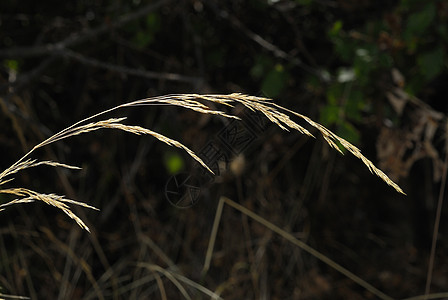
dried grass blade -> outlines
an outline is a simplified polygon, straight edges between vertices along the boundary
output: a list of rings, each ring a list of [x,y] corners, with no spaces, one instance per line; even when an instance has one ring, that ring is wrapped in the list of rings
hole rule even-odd
[[[191,298],[188,293],[187,291],[179,281],[175,278],[171,272],[157,265],[146,263],[139,263],[138,265],[151,271],[156,272],[162,274],[173,283],[182,294],[183,295],[185,299],[187,299],[191,300]]]
[[[8,189],[4,189],[0,190],[0,193],[6,194],[10,194],[14,195],[25,198],[16,199],[0,205],[0,207],[4,207],[12,204],[19,203],[25,203],[34,202],[35,200],[39,200],[44,202],[50,205],[57,207],[60,205],[64,207],[69,207],[64,203],[68,203],[96,210],[100,210],[97,208],[89,205],[85,203],[66,198],[62,196],[54,194],[45,194],[33,191],[28,189],[22,188],[12,188]]]
[[[28,168],[35,167],[41,165],[46,165],[56,167],[62,167],[70,169],[81,169],[78,167],[66,164],[56,162],[52,161],[40,161],[40,162],[34,159],[28,159],[24,161],[19,161],[18,163],[14,164],[5,170],[0,174],[0,185],[12,180],[13,179],[3,180],[1,179],[3,178],[16,173],[20,171]]]
[[[363,162],[373,174],[377,175],[380,178],[387,184],[392,187],[397,191],[405,195],[404,191],[394,182],[382,171],[376,167],[373,163],[364,156],[358,148],[350,143],[344,139],[335,134],[322,125],[318,123],[303,115],[273,103],[274,106],[280,109],[288,112],[297,116],[301,118],[307,122],[316,129],[320,131],[325,140],[334,148],[341,152],[339,148],[335,142],[339,142],[342,146]]]
[[[236,95],[235,100],[243,105],[253,111],[259,111],[265,115],[270,121],[274,123],[282,129],[288,131],[288,127],[294,129],[307,136],[314,137],[308,130],[291,120],[289,116],[279,111],[271,106],[274,103],[266,101],[270,99],[259,97],[251,96],[240,94],[231,94]]]
[[[165,143],[182,149],[209,171],[213,173],[211,169],[191,150],[181,143],[151,130],[138,126],[125,125],[121,123],[127,117],[111,118],[105,120],[84,124],[88,121],[124,107],[132,107],[144,105],[172,105],[186,108],[200,113],[217,115],[229,118],[239,118],[219,110],[215,110],[198,100],[206,101],[231,107],[236,103],[241,104],[252,111],[259,111],[272,122],[284,130],[294,129],[303,134],[314,137],[309,131],[292,120],[285,112],[301,118],[320,132],[327,143],[333,148],[342,153],[337,143],[339,143],[364,163],[372,173],[376,175],[399,192],[404,194],[401,188],[364,156],[359,149],[318,123],[303,115],[274,103],[268,98],[252,96],[239,93],[234,93],[226,95],[211,94],[207,95],[189,94],[177,94],[147,98],[123,104],[101,112],[84,119],[66,128],[50,137],[34,147],[16,162],[0,174],[0,186],[14,179],[3,179],[24,169],[36,166],[43,165],[73,169],[79,169],[78,167],[51,161],[38,161],[34,159],[26,159],[34,150],[63,139],[73,136],[94,131],[105,128],[117,129],[139,135],[143,134],[150,135]],[[0,193],[14,194],[22,198],[0,205],[0,211],[7,205],[32,202],[38,200],[59,208],[72,218],[83,228],[88,230],[87,226],[70,210],[66,203],[80,205],[88,208],[97,209],[84,203],[76,201],[52,194],[43,194],[20,188],[18,189],[2,189]]]
[[[85,203],[66,198],[62,196],[53,194],[45,194],[36,192],[28,189],[22,188],[13,188],[7,189],[0,190],[0,193],[8,194],[12,194],[23,198],[16,199],[0,205],[0,209],[10,205],[22,203],[30,203],[36,201],[41,201],[47,204],[55,207],[61,210],[71,218],[82,228],[90,232],[88,226],[75,214],[71,211],[69,206],[66,203],[74,204],[77,205],[96,210],[98,209]]]
[[[113,123],[105,126],[105,128],[110,128],[117,129],[128,132],[138,135],[144,134],[146,135],[150,135],[163,142],[170,146],[174,146],[178,148],[182,149],[187,152],[190,156],[198,162],[211,173],[214,174],[214,172],[205,164],[201,158],[196,155],[193,151],[181,143],[175,140],[169,138],[163,135],[148,129],[144,128],[140,126],[136,126],[126,125],[117,123]]]
[[[121,105],[121,107],[130,107],[150,105],[162,105],[177,106],[189,109],[200,113],[216,115],[222,116],[228,118],[239,119],[237,116],[231,115],[219,110],[215,110],[204,104],[193,99],[200,99],[207,100],[211,102],[217,103],[229,106],[233,106],[226,102],[221,99],[212,97],[204,97],[204,95],[186,94],[184,95],[171,95],[160,97],[142,99],[125,104]]]

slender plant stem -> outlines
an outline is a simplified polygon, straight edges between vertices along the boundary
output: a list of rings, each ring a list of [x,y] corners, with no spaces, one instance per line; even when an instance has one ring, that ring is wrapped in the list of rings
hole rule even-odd
[[[241,205],[225,197],[221,197],[218,206],[206,256],[204,267],[202,272],[203,277],[210,266],[211,258],[216,238],[219,221],[221,217],[224,204],[226,204],[246,215],[257,222],[258,222],[308,253],[329,266],[347,277],[379,298],[385,300],[393,300],[393,298],[387,295],[356,275],[321,253],[295,237],[291,234],[270,222],[253,212]]]
[[[441,215],[442,208],[447,177],[448,159],[448,152],[445,157],[444,167],[441,184],[439,194],[435,222],[433,232],[432,242],[431,249],[428,266],[427,277],[425,291],[425,295],[429,295],[432,279],[433,269],[434,267],[435,255],[437,244],[437,238],[439,230]],[[448,151],[447,147],[447,153]]]

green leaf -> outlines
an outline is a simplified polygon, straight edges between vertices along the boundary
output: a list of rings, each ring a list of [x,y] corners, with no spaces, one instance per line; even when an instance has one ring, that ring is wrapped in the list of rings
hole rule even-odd
[[[254,64],[251,69],[250,72],[251,76],[255,79],[259,79],[263,77],[263,76],[268,70],[272,68],[273,64],[272,59],[267,56],[263,55],[259,55],[255,60]]]
[[[330,126],[339,123],[340,107],[337,106],[332,104],[328,104],[320,110],[320,123],[325,126],[329,127]]]
[[[446,42],[448,42],[448,28],[447,24],[442,24],[444,25],[439,25],[437,29],[438,32],[441,38]]]
[[[356,46],[355,41],[354,41],[350,39],[344,39],[340,37],[335,37],[331,39],[335,47],[335,50],[337,54],[341,57],[343,61],[350,63],[353,61],[354,51],[354,50]]]
[[[378,61],[379,67],[390,69],[394,66],[394,62],[393,58],[389,54],[382,52],[381,51],[378,55]]]
[[[133,40],[134,40],[135,44],[137,44],[138,47],[143,48],[144,48],[149,45],[153,41],[154,37],[152,34],[145,31],[138,31],[135,36]]]
[[[151,13],[146,17],[144,27],[136,30],[133,40],[136,45],[141,48],[144,48],[149,45],[153,42],[155,38],[155,34],[159,31],[161,25],[161,21],[159,15],[155,13]]]
[[[360,135],[358,130],[351,124],[348,122],[343,122],[339,128],[338,129],[336,133],[341,137],[353,144],[358,144],[360,139]]]
[[[328,104],[333,105],[339,105],[341,96],[342,96],[343,85],[338,83],[337,83],[328,87],[326,95],[327,101]]]
[[[422,0],[401,0],[401,2],[399,6],[402,9],[400,10],[406,11],[410,10],[410,9],[418,4]]]
[[[369,84],[371,79],[370,80],[370,75],[372,71],[377,65],[375,61],[377,57],[377,50],[374,45],[366,45],[366,48],[360,48],[356,49],[353,64],[354,62],[354,69],[356,76],[358,84],[364,86]]]
[[[434,3],[430,3],[424,7],[423,10],[414,13],[410,15],[407,21],[406,28],[404,35],[405,40],[410,41],[416,36],[421,36],[426,30],[434,19],[436,15],[436,8]]]
[[[338,35],[341,30],[343,26],[343,24],[341,20],[335,21],[332,27],[329,31],[329,35],[330,37]]]
[[[9,69],[16,72],[19,70],[19,62],[16,60],[4,60],[4,66]]]
[[[425,53],[418,56],[417,61],[420,70],[426,81],[429,81],[433,79],[443,70],[444,64],[445,55],[443,47],[441,46],[430,52]]]
[[[146,27],[153,32],[155,32],[159,30],[160,29],[161,21],[159,15],[155,13],[151,13],[147,16],[146,21]]]
[[[261,89],[264,94],[268,97],[274,98],[278,96],[282,91],[286,83],[287,78],[287,74],[282,64],[276,64],[270,71],[263,80]]]
[[[351,91],[346,102],[345,109],[345,114],[347,118],[347,119],[355,121],[361,121],[362,118],[361,111],[365,108],[366,104],[364,101],[363,94],[360,90],[355,90]]]

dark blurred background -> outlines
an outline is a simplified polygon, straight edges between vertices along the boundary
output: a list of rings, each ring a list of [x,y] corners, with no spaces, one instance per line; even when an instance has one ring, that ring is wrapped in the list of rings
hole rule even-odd
[[[35,152],[33,158],[54,160],[83,167],[80,172],[40,167],[19,172],[8,187],[22,186],[45,193],[58,193],[100,208],[100,212],[73,207],[93,231],[89,235],[59,210],[40,203],[13,205],[0,213],[0,293],[26,296],[36,299],[164,299],[187,298],[157,267],[180,275],[221,294],[224,299],[375,299],[374,295],[320,261],[229,206],[224,208],[210,269],[204,277],[200,276],[219,198],[224,195],[279,226],[392,297],[403,298],[424,294],[437,204],[444,181],[448,79],[448,5],[447,1],[296,0],[66,1],[0,1],[0,116],[1,171],[9,166],[39,142],[83,118],[131,100],[172,93],[242,93],[273,98],[275,102],[314,119],[357,146],[407,192],[401,196],[368,171],[360,161],[349,154],[343,156],[328,147],[321,137],[314,139],[264,124],[247,147],[229,156],[218,176],[196,184],[200,191],[192,207],[180,209],[167,201],[166,190],[174,176],[199,173],[197,164],[181,150],[171,148],[150,137],[105,130],[67,139]],[[229,125],[228,120],[200,115],[180,108],[151,106],[121,110],[110,116],[127,116],[126,124],[138,124],[178,140],[199,153]],[[447,208],[443,205],[430,292],[444,292],[448,285]],[[195,299],[208,298],[183,281],[187,293]],[[0,194],[1,204],[12,199]]]

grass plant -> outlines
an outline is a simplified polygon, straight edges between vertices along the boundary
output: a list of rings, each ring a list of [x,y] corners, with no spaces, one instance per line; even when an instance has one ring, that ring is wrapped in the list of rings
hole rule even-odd
[[[0,174],[0,187],[14,180],[12,175],[29,168],[45,165],[55,167],[61,167],[71,169],[79,169],[79,167],[52,161],[40,161],[36,159],[30,158],[34,151],[45,146],[70,137],[91,132],[102,129],[115,129],[139,135],[149,135],[169,145],[182,149],[206,169],[213,173],[211,169],[189,148],[180,142],[148,129],[139,126],[123,124],[127,117],[113,118],[97,121],[93,121],[110,112],[127,107],[132,107],[158,105],[169,105],[182,107],[199,113],[217,115],[222,117],[240,119],[236,116],[228,114],[223,111],[212,109],[209,103],[232,107],[238,103],[253,111],[259,111],[272,122],[284,130],[295,130],[308,136],[313,137],[311,132],[291,119],[291,115],[303,120],[319,132],[331,147],[343,154],[342,150],[338,147],[338,143],[364,163],[372,173],[376,175],[400,193],[404,194],[403,190],[382,171],[375,166],[371,161],[364,156],[358,148],[329,130],[320,124],[303,115],[278,105],[268,98],[252,96],[238,93],[222,95],[177,94],[153,97],[134,101],[117,106],[86,118],[56,133],[34,147],[27,153]],[[40,201],[58,208],[74,220],[82,228],[89,231],[88,226],[70,209],[69,204],[79,205],[91,209],[98,209],[83,202],[72,200],[60,195],[40,193],[27,188],[18,187],[14,188],[0,188],[0,193],[13,195],[18,198],[0,205],[1,210],[10,205]]]

